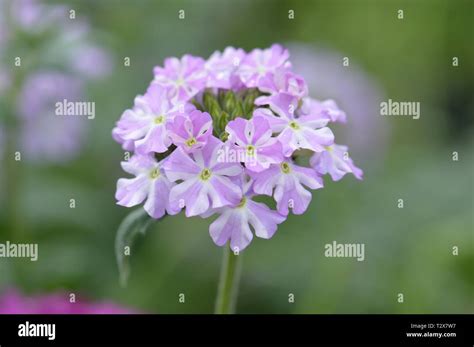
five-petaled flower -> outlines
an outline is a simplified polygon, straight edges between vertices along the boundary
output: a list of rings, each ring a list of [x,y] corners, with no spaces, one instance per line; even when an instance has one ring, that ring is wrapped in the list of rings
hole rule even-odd
[[[234,149],[238,151],[243,151],[245,155],[243,155],[245,166],[249,171],[261,171],[269,167],[273,163],[280,163],[284,158],[282,152],[282,147],[277,138],[273,137],[269,122],[262,117],[255,117],[250,120],[246,120],[242,118],[238,118],[228,123],[226,130],[229,135],[229,141]]]
[[[331,130],[327,126],[329,119],[323,117],[318,113],[302,114],[296,117],[297,98],[285,93],[280,93],[270,97],[262,97],[256,102],[260,104],[268,104],[270,108],[262,108],[255,110],[254,116],[260,116],[264,117],[270,122],[272,129],[275,133],[279,133],[278,138],[283,146],[283,152],[285,156],[289,156],[295,151],[299,149],[307,149],[316,152],[321,152],[328,146],[334,144],[334,136]]]
[[[173,215],[179,212],[179,209],[173,209],[168,198],[169,192],[174,185],[164,174],[162,168],[164,162],[157,162],[152,155],[144,155],[136,154],[127,161],[122,162],[122,167],[126,172],[135,176],[135,178],[128,179],[122,178],[118,180],[116,196],[119,205],[130,207],[140,204],[146,199],[144,207],[150,216],[157,219],[162,217],[166,213]]]
[[[165,59],[164,67],[155,67],[154,72],[155,75],[154,82],[168,89],[170,99],[176,102],[187,101],[199,92],[203,88],[206,86],[207,78],[207,74],[204,68],[205,61],[202,58],[189,55],[184,55],[180,60],[174,57]]]
[[[211,117],[208,113],[195,110],[186,115],[179,115],[174,118],[173,122],[169,123],[168,126],[169,134],[173,143],[181,148],[186,152],[192,152],[204,146],[212,132],[212,121]]]
[[[199,215],[208,211],[210,207],[215,208],[236,204],[242,199],[242,193],[238,185],[232,182],[230,178],[238,175],[242,172],[242,168],[239,163],[231,163],[219,162],[217,159],[219,150],[225,145],[221,141],[214,137],[210,137],[206,145],[201,149],[189,154],[179,148],[170,155],[164,165],[164,169],[168,178],[173,182],[182,181],[171,189],[169,196],[170,203],[174,208],[186,207],[186,216],[189,217]]]
[[[221,246],[230,240],[230,247],[235,253],[244,250],[249,244],[253,238],[251,227],[253,228],[256,236],[265,239],[271,238],[277,230],[277,226],[285,220],[284,216],[272,210],[264,203],[253,201],[252,198],[255,194],[252,189],[253,180],[248,180],[243,173],[240,180],[243,191],[243,195],[239,204],[210,211],[213,213],[218,213],[219,217],[210,225],[210,234],[212,238],[217,245]]]

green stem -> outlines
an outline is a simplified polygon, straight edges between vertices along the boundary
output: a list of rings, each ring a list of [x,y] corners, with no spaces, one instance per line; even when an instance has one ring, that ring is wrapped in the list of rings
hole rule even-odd
[[[235,312],[236,301],[238,293],[238,288],[240,279],[241,267],[241,262],[242,254],[235,255],[231,250],[229,246],[225,244],[224,249],[223,260],[221,270],[215,309],[215,314],[230,314]]]

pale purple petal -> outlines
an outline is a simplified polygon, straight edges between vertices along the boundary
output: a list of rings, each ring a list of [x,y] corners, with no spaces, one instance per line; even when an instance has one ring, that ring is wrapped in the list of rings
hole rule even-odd
[[[167,161],[163,165],[166,175],[170,180],[174,182],[178,180],[186,180],[192,178],[196,176],[200,173],[202,169],[189,155],[185,153],[182,149],[178,148],[169,156]]]
[[[207,79],[207,72],[205,68],[205,62],[202,58],[189,55],[184,55],[180,60],[176,58],[167,58],[164,64],[164,68],[155,66],[154,71],[155,76],[154,81],[158,84],[167,88],[170,92],[170,96],[175,103],[184,102],[188,101],[199,92],[205,88]]]
[[[208,75],[207,87],[211,88],[236,89],[240,87],[241,82],[239,77],[235,73],[240,64],[245,56],[245,52],[241,49],[236,49],[232,47],[227,47],[223,53],[217,51],[213,53],[206,63],[205,65]]]
[[[273,236],[277,229],[277,225],[281,223],[285,220],[285,217],[276,212],[272,210],[266,205],[262,203],[256,202],[248,199],[247,203],[248,207],[249,221],[255,232],[256,236],[261,238],[268,239]]]
[[[182,148],[187,152],[192,152],[203,147],[206,144],[209,137],[212,133],[212,121],[211,117],[208,113],[197,110],[193,110],[190,114],[185,116],[181,115],[176,116],[173,121],[166,126],[169,131],[169,135],[175,145]]]
[[[171,189],[170,195],[170,199],[172,206],[181,205],[181,207],[186,206],[186,216],[192,216],[199,215],[207,212],[210,207],[217,208],[238,203],[242,196],[241,189],[233,182],[228,177],[241,174],[242,169],[239,163],[222,163],[218,162],[217,158],[219,148],[225,145],[221,141],[211,136],[207,144],[189,155],[179,148],[172,153],[169,158],[164,164],[164,170],[171,181],[184,180],[180,183]]]
[[[259,90],[270,94],[285,93],[289,94],[298,98],[301,98],[307,95],[308,91],[307,85],[302,77],[294,73],[288,68],[279,68],[275,70],[277,71],[267,73],[266,75],[259,80],[258,85]]]
[[[117,181],[117,188],[115,197],[117,200],[117,204],[122,206],[129,207],[136,206],[144,201],[148,194],[150,183],[146,176],[139,176],[132,179],[128,179],[122,178]]]
[[[273,195],[277,203],[277,209],[280,214],[287,215],[291,207],[293,214],[302,214],[307,208],[311,199],[311,193],[304,188],[303,184],[311,189],[318,189],[323,187],[322,181],[315,171],[311,169],[298,166],[291,162],[291,160],[287,160],[281,164],[271,165],[269,169],[259,173],[252,173],[251,175],[254,180],[253,189],[256,194]]]
[[[340,110],[334,100],[328,99],[330,100],[321,101],[307,97],[303,99],[303,101],[299,115],[307,115],[316,117],[322,119],[326,119],[329,121],[334,122],[347,123],[346,115],[344,111]]]
[[[321,153],[315,153],[310,161],[311,166],[313,166],[316,171],[322,175],[329,173],[334,181],[339,181],[346,173],[352,173],[357,179],[362,180],[363,178],[363,171],[355,166],[348,154],[348,149],[346,146],[338,145],[328,146],[327,150]]]
[[[260,49],[255,49],[245,56],[237,71],[238,74],[245,85],[250,88],[258,86],[259,81],[269,72],[273,72],[277,69],[284,66],[291,66],[287,61],[289,57],[288,51],[278,44],[274,44],[269,48],[264,50]]]

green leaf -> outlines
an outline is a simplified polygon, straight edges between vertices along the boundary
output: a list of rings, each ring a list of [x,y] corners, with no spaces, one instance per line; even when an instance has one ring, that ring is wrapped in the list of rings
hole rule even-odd
[[[130,250],[133,241],[137,234],[144,234],[151,223],[152,219],[143,208],[139,208],[127,215],[118,228],[115,241],[115,250],[121,285],[126,286],[130,272],[130,267],[128,259],[129,255],[124,254],[127,246]]]

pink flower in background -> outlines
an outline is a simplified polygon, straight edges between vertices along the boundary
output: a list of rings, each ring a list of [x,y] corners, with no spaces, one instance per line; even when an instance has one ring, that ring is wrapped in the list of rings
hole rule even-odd
[[[17,0],[11,2],[11,6],[10,10],[6,9],[13,20],[13,24],[22,30],[37,35],[55,25],[52,23],[62,22],[61,25],[66,22],[68,13],[66,7],[59,5],[50,5],[38,0]]]
[[[186,55],[181,58],[167,58],[164,67],[154,67],[155,78],[144,97],[138,96],[134,109],[125,111],[111,135],[124,149],[135,151],[135,156],[123,166],[126,171],[135,175],[133,179],[119,179],[116,198],[119,204],[130,207],[141,203],[148,197],[144,207],[152,217],[159,218],[166,214],[174,214],[184,208],[186,217],[198,216],[205,218],[216,215],[209,229],[212,240],[219,246],[228,243],[233,250],[244,250],[250,243],[254,236],[270,239],[289,213],[304,214],[312,199],[311,190],[323,188],[323,174],[329,174],[335,179],[340,179],[346,172],[352,172],[358,179],[362,178],[362,172],[349,159],[341,163],[340,146],[334,144],[334,134],[327,125],[346,121],[346,115],[331,98],[324,101],[309,98],[306,80],[292,71],[288,50],[276,44],[266,49],[256,49],[248,53],[230,46],[222,52],[214,52],[208,60]],[[151,193],[152,182],[149,173],[157,165],[165,186]],[[147,153],[150,163],[143,170],[136,162],[136,154]],[[276,203],[276,211],[257,199],[259,195],[272,196]],[[300,157],[311,156],[311,167],[300,165]],[[153,206],[160,212],[150,213],[150,194],[154,200]],[[154,157],[160,158],[160,163],[155,162]]]
[[[89,120],[85,117],[62,115],[57,115],[55,104],[64,100],[77,101],[82,98],[82,83],[73,76],[55,71],[44,70],[36,73],[30,74],[23,85],[17,101],[18,114],[21,119],[19,129],[21,150],[27,160],[34,162],[62,162],[72,159],[78,155],[83,142]]]
[[[9,289],[0,295],[0,314],[137,314],[137,311],[124,307],[108,301],[102,302],[96,302],[85,300],[80,297],[75,298],[75,302],[71,302],[69,294],[65,293],[58,293],[42,295],[28,296],[22,294],[16,290]]]
[[[108,51],[98,46],[87,43],[88,44],[79,45],[70,50],[71,54],[71,61],[70,65],[72,69],[78,73],[78,74],[90,79],[97,79],[102,78],[108,75],[112,72],[112,59]]]
[[[24,46],[23,56],[35,56],[28,64],[28,74],[24,75],[16,73],[24,69],[7,69],[0,65],[0,96],[9,95],[4,101],[11,106],[13,111],[8,113],[7,117],[20,117],[17,136],[20,149],[26,160],[36,163],[62,163],[76,158],[82,150],[90,121],[83,115],[64,115],[56,114],[56,103],[65,101],[70,102],[83,102],[86,84],[93,79],[97,80],[110,74],[113,65],[110,53],[105,49],[100,47],[92,38],[94,32],[84,18],[78,18],[73,21],[69,18],[69,9],[65,6],[37,0],[0,1],[0,60],[9,57],[3,52],[12,52]],[[34,43],[34,45],[24,45],[25,41]],[[2,125],[7,128],[7,124]]]

